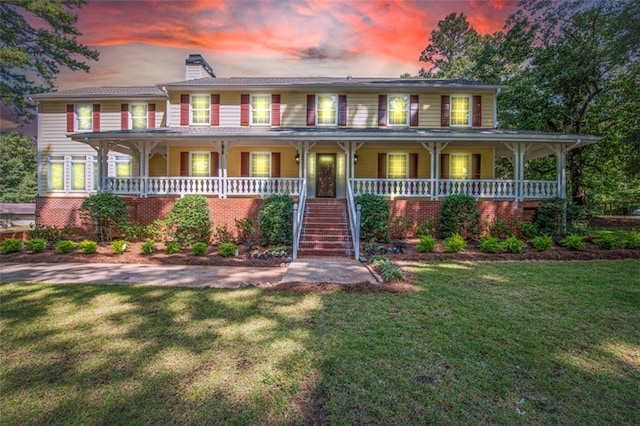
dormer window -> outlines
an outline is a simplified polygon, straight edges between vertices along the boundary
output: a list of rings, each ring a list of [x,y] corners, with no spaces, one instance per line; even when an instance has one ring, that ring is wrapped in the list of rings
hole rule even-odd
[[[271,95],[260,95],[251,95],[251,99],[250,103],[251,107],[250,112],[251,116],[250,120],[252,125],[271,125]]]
[[[316,122],[317,125],[337,125],[338,101],[338,96],[336,95],[319,94],[316,98],[317,105],[316,108],[317,111]]]
[[[388,95],[388,126],[408,126],[409,124],[408,120],[409,116],[409,95]]]
[[[210,109],[211,99],[210,95],[206,94],[192,94],[190,99],[191,111],[191,117],[190,124],[203,125],[210,125]]]
[[[75,131],[93,131],[93,104],[75,104],[76,126]]]
[[[451,126],[471,126],[471,101],[470,96],[451,95],[450,123]]]

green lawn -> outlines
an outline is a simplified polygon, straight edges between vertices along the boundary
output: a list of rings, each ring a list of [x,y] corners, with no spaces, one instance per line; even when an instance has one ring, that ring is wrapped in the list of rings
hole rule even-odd
[[[232,291],[106,286],[7,284],[0,287],[1,364],[0,409],[2,425],[53,424],[464,424],[640,424],[640,261],[561,263],[432,263],[416,268],[417,291],[402,293],[331,293],[297,294],[254,289]]]

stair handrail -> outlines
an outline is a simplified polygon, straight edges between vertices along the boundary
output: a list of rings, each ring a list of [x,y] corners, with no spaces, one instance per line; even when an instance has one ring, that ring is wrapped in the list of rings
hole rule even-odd
[[[297,260],[297,254],[299,247],[301,232],[303,226],[304,213],[306,202],[306,179],[303,179],[298,198],[298,203],[294,204],[293,227],[293,237],[292,258]]]
[[[349,216],[349,222],[351,230],[352,240],[354,251],[354,258],[359,261],[360,258],[360,231],[361,211],[361,207],[359,204],[356,206],[352,187],[353,181],[350,179],[347,185],[347,208]]]

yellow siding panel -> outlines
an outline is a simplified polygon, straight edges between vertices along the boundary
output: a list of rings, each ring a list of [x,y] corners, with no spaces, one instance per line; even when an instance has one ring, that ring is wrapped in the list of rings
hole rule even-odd
[[[306,109],[307,95],[306,93],[292,92],[281,93],[281,127],[306,127]]]

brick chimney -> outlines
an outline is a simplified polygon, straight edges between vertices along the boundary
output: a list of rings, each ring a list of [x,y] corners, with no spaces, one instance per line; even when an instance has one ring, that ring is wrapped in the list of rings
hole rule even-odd
[[[215,78],[216,76],[214,73],[212,68],[200,54],[190,54],[185,62],[186,66],[186,80],[201,79],[199,78],[211,77]]]

